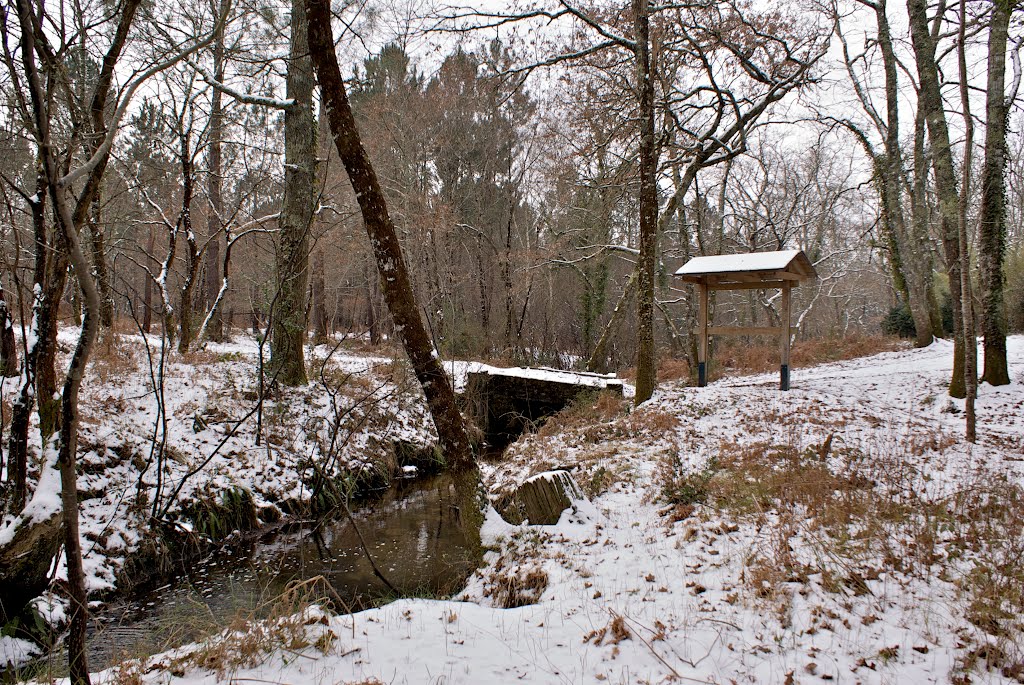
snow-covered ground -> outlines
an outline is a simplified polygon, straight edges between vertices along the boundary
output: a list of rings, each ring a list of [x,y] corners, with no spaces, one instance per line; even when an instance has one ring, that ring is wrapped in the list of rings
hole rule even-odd
[[[307,505],[316,470],[340,479],[357,474],[372,480],[377,472],[395,471],[393,443],[402,441],[426,448],[436,440],[421,394],[405,363],[388,358],[346,354],[334,346],[318,346],[307,358],[313,377],[308,388],[269,391],[258,412],[257,345],[253,340],[208,345],[206,349],[183,356],[171,351],[161,363],[158,339],[152,339],[147,349],[137,336],[119,336],[112,345],[98,344],[82,393],[78,483],[87,588],[93,598],[116,588],[125,562],[158,537],[150,529],[151,514],[174,523],[181,533],[205,536],[212,531],[194,525],[208,520],[206,505],[215,507],[230,490],[247,489],[261,521],[272,522]],[[49,469],[45,487],[38,487],[26,511],[59,507],[57,470]],[[64,601],[48,595],[37,602],[37,608],[55,624],[64,618]],[[0,379],[0,392],[6,415],[19,390],[19,378]],[[74,348],[78,329],[62,329],[59,336],[62,359]],[[36,484],[40,467],[33,458],[29,483]],[[29,443],[36,449],[41,440],[33,422]],[[10,518],[0,521],[0,539],[12,529]],[[54,575],[58,580],[67,576],[62,555]],[[144,571],[153,556],[146,556],[133,572]],[[10,660],[0,651],[0,667]]]
[[[276,630],[263,626],[108,671],[99,682],[140,682],[405,683],[816,683],[1024,682],[1024,533],[1024,337],[1010,339],[1011,386],[979,389],[977,445],[964,442],[962,404],[944,393],[953,354],[948,343],[793,371],[792,391],[781,393],[774,374],[729,378],[700,389],[667,383],[640,409],[606,398],[589,407],[571,410],[511,447],[503,462],[483,465],[490,491],[502,493],[534,473],[566,467],[593,499],[564,514],[557,526],[508,526],[491,510],[483,531],[490,548],[483,567],[453,601],[407,599],[349,616],[310,615],[288,625],[287,638],[253,643],[252,637]],[[259,491],[258,472],[240,472]],[[201,372],[191,383],[207,383]]]

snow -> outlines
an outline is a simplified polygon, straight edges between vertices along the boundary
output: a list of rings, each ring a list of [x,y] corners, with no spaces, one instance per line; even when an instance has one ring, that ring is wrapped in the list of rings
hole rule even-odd
[[[40,471],[41,475],[31,497],[19,516],[4,520],[0,530],[0,547],[9,544],[13,539],[18,529],[24,524],[41,523],[60,513],[62,509],[60,472],[57,466],[58,454],[52,445],[45,450],[43,463]]]
[[[4,635],[0,635],[0,672],[8,668],[13,669],[25,664],[40,653],[40,648],[31,642],[26,640]]]
[[[694,257],[676,271],[674,275],[683,275],[713,273],[727,273],[768,270],[782,270],[789,266],[790,262],[800,254],[800,250],[787,250],[783,251]]]
[[[542,367],[538,368],[534,367],[528,368],[520,367],[502,368],[479,363],[465,363],[454,367],[455,371],[457,388],[464,387],[465,379],[469,373],[484,373],[491,375],[570,384],[596,388],[605,388],[615,386],[622,386],[623,382],[612,374],[599,374],[559,370]]]
[[[666,506],[661,497],[662,472],[672,463],[697,473],[717,457],[760,446],[783,446],[810,460],[827,438],[832,449],[819,463],[832,472],[856,464],[875,492],[939,503],[997,482],[1024,484],[1024,336],[1009,339],[1012,385],[979,388],[979,443],[964,443],[962,403],[945,395],[952,354],[947,343],[792,371],[792,391],[777,391],[777,374],[731,377],[697,389],[667,382],[642,407],[556,430],[557,423],[514,444],[502,461],[482,465],[492,495],[549,471],[566,467],[592,497],[552,526],[510,525],[488,508],[482,532],[486,564],[452,600],[406,599],[359,613],[308,621],[306,647],[284,646],[255,659],[216,669],[203,664],[207,642],[152,657],[135,671],[142,682],[190,685],[220,682],[327,683],[378,680],[389,683],[844,683],[944,683],[967,674],[973,683],[1014,682],[983,654],[1006,653],[1010,664],[1020,663],[1022,642],[1017,627],[1000,638],[968,620],[972,575],[985,568],[983,550],[962,546],[953,521],[935,529],[935,559],[915,562],[917,540],[908,528],[886,529],[884,540],[906,564],[902,569],[885,560],[886,548],[860,545],[856,526],[846,541],[826,540],[815,510],[797,518],[773,505],[750,513],[698,503],[690,513]],[[175,415],[213,396],[216,382],[208,369],[191,377],[175,366]],[[527,605],[504,609],[492,590],[524,578],[547,578]],[[228,470],[215,471],[203,487],[230,477],[275,479],[266,460],[242,469],[239,455]],[[370,371],[378,362],[353,358],[339,362],[346,368]],[[458,382],[479,365],[450,362]],[[125,673],[115,668],[93,682],[113,682]],[[771,575],[790,564],[801,577]],[[1020,542],[1021,530],[1005,531],[1004,542]],[[191,428],[173,439],[192,445]],[[135,409],[124,420],[145,424]]]

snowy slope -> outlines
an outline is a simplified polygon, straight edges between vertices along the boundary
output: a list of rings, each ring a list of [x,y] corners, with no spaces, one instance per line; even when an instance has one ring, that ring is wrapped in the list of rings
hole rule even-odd
[[[1010,339],[1012,386],[980,389],[978,445],[964,443],[961,406],[944,395],[952,351],[946,344],[793,371],[792,392],[779,393],[774,375],[730,378],[700,389],[669,384],[634,412],[613,403],[560,418],[512,447],[503,463],[484,465],[485,478],[495,494],[550,467],[567,467],[595,499],[550,527],[508,526],[491,511],[485,531],[493,550],[457,601],[404,600],[347,617],[310,617],[303,640],[254,655],[239,648],[211,664],[211,644],[197,645],[105,673],[107,683],[134,673],[145,682],[206,683],[231,682],[544,683],[819,683],[1021,682],[1024,668],[1020,621],[1024,550],[1020,490],[1024,457],[1024,337]],[[699,486],[691,502],[681,483]]]

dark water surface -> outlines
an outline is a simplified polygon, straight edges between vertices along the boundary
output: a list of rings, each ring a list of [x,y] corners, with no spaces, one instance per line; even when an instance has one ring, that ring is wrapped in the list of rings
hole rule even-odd
[[[240,618],[261,617],[283,609],[277,600],[293,582],[322,576],[334,590],[313,587],[314,596],[333,596],[337,611],[363,609],[394,595],[375,575],[354,528],[345,517],[295,531],[270,534],[246,549],[219,553],[198,563],[163,587],[109,605],[94,615],[89,642],[89,664],[93,671],[117,664],[126,657],[143,656],[217,632]],[[398,481],[381,499],[352,512],[356,522],[379,569],[402,595],[445,595],[458,590],[478,564],[480,552],[477,537],[464,527],[454,477],[443,475],[423,479]]]

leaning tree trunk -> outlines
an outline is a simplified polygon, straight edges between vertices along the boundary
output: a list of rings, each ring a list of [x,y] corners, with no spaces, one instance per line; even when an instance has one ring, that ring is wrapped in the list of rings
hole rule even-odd
[[[651,397],[656,386],[656,369],[654,331],[654,311],[658,200],[656,183],[657,161],[654,121],[654,89],[651,67],[649,28],[649,0],[633,0],[637,86],[639,90],[640,134],[639,166],[640,182],[639,200],[640,204],[640,241],[637,268],[637,340],[638,344],[635,404],[639,405]]]
[[[277,290],[276,306],[272,316],[272,332],[270,374],[286,386],[304,385],[308,382],[304,361],[304,346],[306,335],[306,300],[308,279],[309,235],[316,202],[315,192],[316,136],[312,104],[314,74],[307,44],[306,15],[302,0],[292,0],[290,56],[286,80],[287,97],[295,102],[285,110],[285,183],[276,256]]]
[[[950,396],[961,398],[965,396],[963,318],[959,239],[958,234],[960,201],[954,168],[948,128],[944,110],[936,59],[936,39],[929,31],[927,12],[927,0],[907,0],[911,35],[920,84],[919,105],[922,109],[927,123],[932,152],[932,164],[935,176],[935,187],[938,196],[942,237],[953,309],[954,329],[954,367],[949,389]]]
[[[982,379],[992,385],[1009,385],[1006,342],[1007,322],[1003,293],[1005,281],[1003,269],[1007,240],[1005,169],[1007,158],[1006,133],[1009,103],[1005,95],[1005,68],[1008,27],[1011,13],[1009,0],[995,0],[992,5],[988,51],[987,120],[985,140],[985,156],[982,178],[981,214],[978,235],[978,257],[982,294],[982,329],[984,337],[984,367]]]
[[[433,346],[417,307],[400,245],[378,179],[360,139],[334,50],[329,0],[305,0],[308,16],[309,48],[327,110],[332,135],[358,201],[379,272],[383,294],[394,319],[395,328],[424,392],[439,438],[441,449],[451,465],[458,468],[471,466],[474,462],[470,441],[451,386]]]

